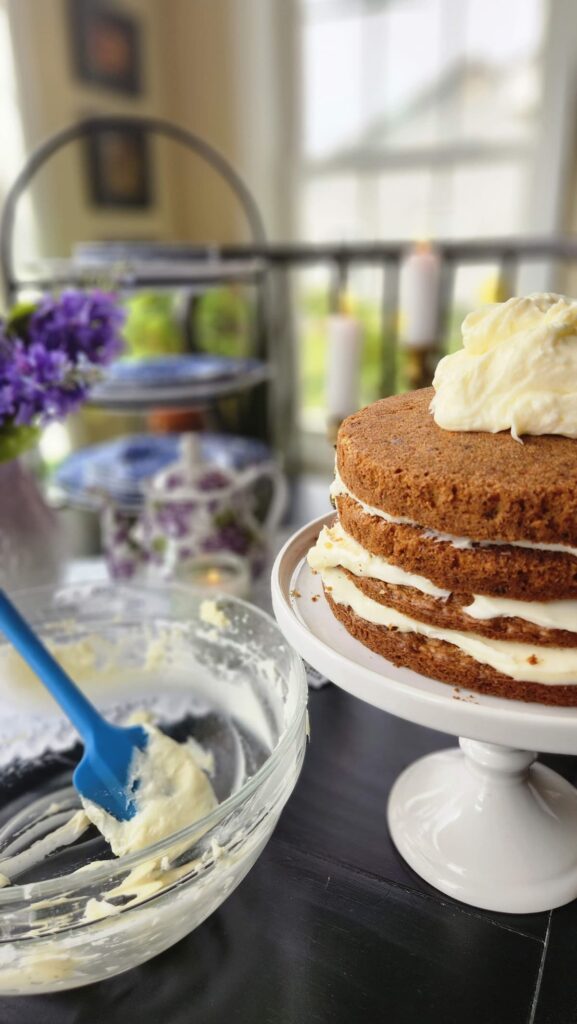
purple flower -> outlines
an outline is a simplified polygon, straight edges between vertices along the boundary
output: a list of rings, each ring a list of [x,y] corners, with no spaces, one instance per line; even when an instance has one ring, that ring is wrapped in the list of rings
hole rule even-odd
[[[121,346],[119,329],[124,316],[110,297],[100,292],[87,293],[68,291],[58,298],[45,297],[30,316],[24,329],[25,337],[16,336],[0,321],[0,426],[39,426],[64,417],[83,402],[98,370],[118,354]]]
[[[67,290],[57,297],[48,296],[42,299],[30,318],[28,326],[28,339],[30,343],[40,342],[47,350],[63,352],[72,364],[107,365],[122,349],[120,329],[124,320],[124,314],[111,295],[100,291],[87,292]]]
[[[64,353],[57,351],[48,351],[38,342],[27,347],[19,338],[9,343],[9,354],[4,344],[0,366],[0,415],[4,421],[11,420],[17,426],[41,423],[64,416],[73,409],[86,397],[87,383],[74,374]]]

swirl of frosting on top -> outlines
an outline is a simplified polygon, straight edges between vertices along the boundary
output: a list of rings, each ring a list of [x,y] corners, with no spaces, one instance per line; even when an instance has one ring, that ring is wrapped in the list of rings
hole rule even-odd
[[[524,434],[557,434],[577,439],[577,301],[552,293],[538,293],[483,307],[467,315],[462,325],[463,348],[439,361],[433,382],[435,393],[431,405],[435,422],[445,430],[495,432],[509,430],[517,440]]]

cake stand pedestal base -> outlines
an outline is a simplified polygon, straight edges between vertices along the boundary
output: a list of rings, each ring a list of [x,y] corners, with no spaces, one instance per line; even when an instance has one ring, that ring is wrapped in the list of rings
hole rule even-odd
[[[388,803],[388,821],[391,835],[399,852],[416,872],[437,889],[465,903],[488,910],[513,913],[530,913],[552,909],[569,902],[577,896],[577,790],[557,773],[535,762],[536,753],[462,738],[459,747],[428,756],[409,766],[394,784]]]

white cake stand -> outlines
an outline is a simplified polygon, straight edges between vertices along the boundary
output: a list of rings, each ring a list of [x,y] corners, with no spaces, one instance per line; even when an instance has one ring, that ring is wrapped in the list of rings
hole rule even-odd
[[[283,634],[304,659],[342,688],[370,704],[410,721],[461,737],[459,747],[426,756],[406,769],[393,786],[388,802],[388,823],[395,846],[414,870],[439,890],[468,904],[490,910],[514,913],[538,912],[563,905],[577,897],[577,790],[554,771],[536,762],[536,751],[577,755],[577,709],[548,707],[473,694],[395,666],[354,640],[332,614],[323,594],[320,577],[312,573],[304,558],[323,525],[335,517],[331,514],[308,525],[289,540],[276,559],[272,576],[273,607]]]

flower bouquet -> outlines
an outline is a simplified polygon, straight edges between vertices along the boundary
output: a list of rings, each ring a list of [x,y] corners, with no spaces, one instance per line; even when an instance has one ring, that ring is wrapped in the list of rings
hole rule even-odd
[[[122,347],[120,331],[124,316],[113,296],[101,292],[66,291],[59,296],[47,296],[35,304],[18,304],[0,323],[0,584],[22,586],[53,580],[58,567],[59,555],[54,516],[44,503],[33,478],[20,463],[18,457],[37,442],[43,426],[62,419],[80,406],[106,366],[120,353]]]
[[[45,297],[37,304],[17,305],[0,325],[0,463],[14,458],[35,442],[42,427],[53,421],[62,419],[82,404],[90,388],[101,377],[101,368],[109,364],[121,351],[120,328],[125,317],[112,296],[99,292],[66,291],[58,297]]]

